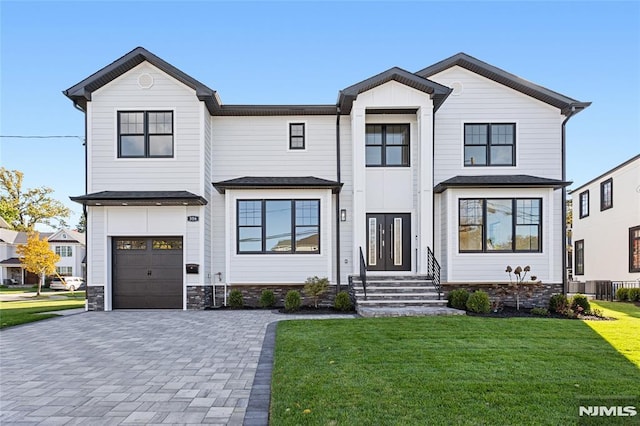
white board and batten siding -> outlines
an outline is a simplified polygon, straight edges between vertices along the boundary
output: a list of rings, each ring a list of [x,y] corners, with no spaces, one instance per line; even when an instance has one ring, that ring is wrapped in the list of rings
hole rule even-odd
[[[88,192],[146,190],[185,190],[198,194],[203,194],[204,179],[202,175],[202,122],[201,118],[202,104],[197,98],[194,90],[184,85],[148,63],[144,62],[101,88],[92,93],[92,101],[88,102],[87,113],[90,118],[88,129],[88,153],[90,160],[88,170]],[[173,111],[174,139],[174,158],[118,158],[118,111]],[[138,83],[139,76],[149,74],[154,79],[150,88],[142,88]]]
[[[415,256],[416,249],[421,259],[426,259],[426,249],[433,244],[433,183],[431,170],[433,166],[432,148],[433,144],[432,121],[433,102],[428,94],[394,81],[390,81],[358,95],[353,104],[351,115],[353,186],[353,209],[354,213],[352,256],[355,261],[352,267],[352,273],[358,273],[359,247],[366,248],[366,213],[412,213],[412,234],[417,238],[412,238],[412,271],[426,272],[426,262],[420,262]],[[405,123],[410,125],[410,166],[397,168],[378,168],[366,167],[366,125],[375,123]],[[416,108],[417,114],[371,114],[371,109]]]

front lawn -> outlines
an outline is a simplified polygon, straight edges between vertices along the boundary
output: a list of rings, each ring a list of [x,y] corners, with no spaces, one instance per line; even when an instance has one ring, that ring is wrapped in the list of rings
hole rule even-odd
[[[271,424],[339,425],[510,424],[573,424],[577,422],[580,397],[640,396],[640,362],[634,365],[583,321],[540,318],[497,319],[461,316],[457,317],[439,317],[306,321],[283,321],[278,324],[274,369],[272,379]],[[617,331],[631,323],[640,325],[640,317],[631,317],[627,322],[619,321],[597,322]]]
[[[73,294],[70,292],[59,293],[56,297],[46,296],[34,297],[30,300],[6,301],[0,303],[0,328],[10,327],[16,325],[45,319],[57,316],[56,314],[50,312],[69,309],[82,308],[85,306],[85,295],[84,291],[77,291]]]

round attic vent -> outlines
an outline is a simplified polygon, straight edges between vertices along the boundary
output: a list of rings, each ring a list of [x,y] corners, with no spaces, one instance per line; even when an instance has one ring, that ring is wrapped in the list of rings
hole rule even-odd
[[[150,74],[146,73],[142,73],[138,78],[138,85],[143,89],[148,89],[152,86],[154,82],[153,78]]]
[[[461,82],[456,81],[451,83],[451,87],[453,90],[451,94],[451,95],[456,96],[458,96],[462,94],[463,90],[463,86]]]

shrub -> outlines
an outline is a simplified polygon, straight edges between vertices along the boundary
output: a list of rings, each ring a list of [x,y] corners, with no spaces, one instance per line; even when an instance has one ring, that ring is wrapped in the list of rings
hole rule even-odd
[[[618,290],[617,288],[615,295],[617,300],[620,301],[628,301],[629,299],[629,288],[619,288]]]
[[[531,314],[541,316],[547,316],[549,315],[549,311],[545,308],[537,307],[531,309]]]
[[[464,289],[457,289],[452,291],[448,295],[448,306],[452,308],[464,310],[466,309],[466,304],[469,298],[469,294],[468,290]]]
[[[304,292],[305,294],[313,299],[315,309],[318,308],[318,303],[319,299],[328,289],[329,282],[328,278],[321,278],[314,276],[315,277],[310,277],[305,281]]]
[[[489,297],[487,293],[481,290],[477,290],[469,296],[466,305],[467,309],[472,312],[477,313],[486,313],[490,312],[491,306]]]
[[[549,303],[549,311],[561,314],[565,313],[568,308],[568,301],[567,297],[563,294],[555,294],[550,298]]]
[[[259,301],[259,305],[264,308],[268,308],[273,306],[275,303],[275,296],[273,291],[271,290],[266,289],[262,290],[261,295]]]
[[[574,295],[571,301],[571,309],[578,313],[585,313],[590,311],[590,304],[586,296],[578,293]]]
[[[286,293],[285,300],[285,310],[289,312],[295,311],[299,309],[301,304],[301,300],[300,293],[295,290],[291,290]]]
[[[628,289],[628,300],[632,302],[640,302],[640,288],[632,288]]]
[[[349,295],[347,291],[342,291],[337,294],[335,299],[334,304],[335,309],[342,311],[348,311],[352,310],[352,305],[351,300]]]
[[[244,305],[243,296],[240,290],[236,289],[234,289],[230,292],[229,296],[228,303],[231,308],[242,308]]]

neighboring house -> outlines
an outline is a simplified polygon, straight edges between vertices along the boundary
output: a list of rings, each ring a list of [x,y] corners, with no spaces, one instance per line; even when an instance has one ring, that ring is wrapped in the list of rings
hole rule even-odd
[[[85,234],[72,230],[66,229],[62,229],[49,236],[48,240],[51,250],[60,256],[60,260],[56,264],[56,274],[63,276],[73,276],[86,277],[85,259],[86,255]]]
[[[27,242],[28,233],[11,230],[8,224],[0,218],[0,284],[34,284],[38,282],[38,276],[25,270],[16,251],[18,246]],[[60,259],[56,264],[57,273],[64,276],[84,276],[85,272],[83,261],[86,255],[85,238],[84,234],[71,230],[63,229],[53,233],[40,233],[40,238],[48,240],[51,250],[60,255]]]
[[[574,280],[587,284],[584,292],[595,293],[594,281],[618,281],[623,282],[640,281],[640,154],[624,163],[571,191],[573,210],[573,219],[572,232],[574,265],[573,270]]]
[[[360,268],[360,249],[370,270],[379,275],[426,275],[429,248],[441,264],[444,287],[484,285],[507,281],[505,265],[529,265],[546,286],[547,293],[564,291],[564,256],[565,128],[568,119],[589,105],[542,87],[462,53],[414,73],[395,67],[340,91],[335,105],[225,105],[213,90],[143,48],[137,48],[64,92],[86,115],[87,193],[71,198],[87,206],[89,310],[137,307],[205,308],[210,303],[213,284],[226,284],[254,294],[262,288],[295,288],[311,276],[327,277],[341,289]]]

